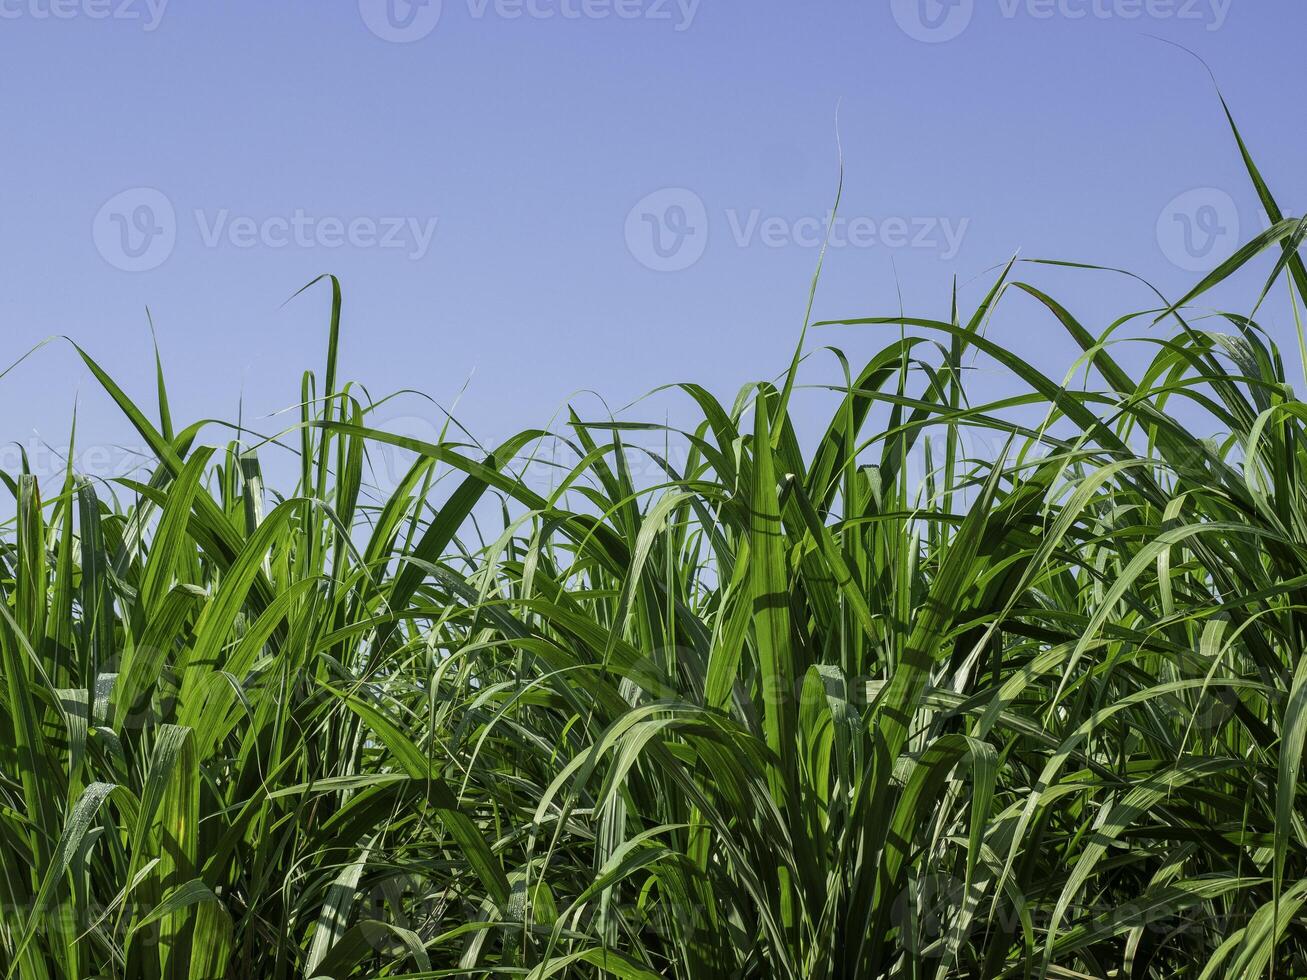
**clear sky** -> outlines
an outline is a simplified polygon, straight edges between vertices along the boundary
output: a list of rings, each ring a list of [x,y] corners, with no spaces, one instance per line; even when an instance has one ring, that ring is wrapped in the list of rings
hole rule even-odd
[[[247,420],[294,403],[301,369],[322,364],[328,295],[324,291],[282,303],[315,275],[333,271],[345,284],[344,374],[379,392],[413,386],[448,404],[467,383],[458,414],[486,442],[546,422],[572,397],[583,414],[597,414],[591,388],[616,407],[667,381],[696,380],[729,400],[742,382],[782,371],[800,329],[822,224],[836,192],[836,105],[847,173],[840,223],[816,302],[817,317],[894,313],[945,316],[954,276],[974,303],[997,265],[1014,253],[1127,266],[1174,295],[1263,222],[1206,74],[1196,60],[1152,35],[1188,46],[1211,64],[1269,181],[1292,214],[1307,191],[1307,131],[1298,115],[1307,6],[1295,0],[559,0],[0,0],[0,356],[6,364],[44,336],[71,334],[135,394],[149,400],[153,369],[145,310],[153,312],[178,418],[235,417],[243,394]],[[63,445],[75,399],[86,446],[128,441],[125,426],[67,347],[50,347],[0,381],[2,438]],[[1109,277],[1031,272],[1095,329],[1150,300],[1142,289]],[[1060,374],[1075,354],[1047,318],[1016,298],[991,335]],[[811,338],[865,357],[884,338],[831,330]],[[420,433],[419,402],[394,409],[396,426]],[[812,363],[805,380],[838,380],[832,363]],[[1292,325],[1273,316],[1271,326],[1293,356]]]

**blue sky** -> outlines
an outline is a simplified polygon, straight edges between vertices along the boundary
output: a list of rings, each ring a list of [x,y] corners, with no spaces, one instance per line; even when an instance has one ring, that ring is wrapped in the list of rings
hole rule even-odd
[[[971,303],[1012,253],[1127,266],[1174,296],[1263,222],[1203,68],[1161,37],[1188,47],[1210,62],[1271,185],[1292,214],[1307,191],[1306,138],[1295,101],[1307,7],[1287,0],[817,0],[804,4],[718,0],[316,0],[0,0],[0,357],[6,364],[46,336],[70,334],[143,400],[153,385],[146,306],[155,320],[178,417],[256,418],[295,402],[302,369],[321,365],[328,299],[321,291],[282,303],[318,273],[334,272],[345,284],[344,373],[377,393],[412,387],[459,407],[460,418],[487,442],[550,420],[569,399],[594,416],[600,396],[615,408],[668,381],[699,381],[728,401],[743,382],[782,371],[798,334],[837,173],[836,105],[845,163],[845,198],[814,311],[820,317],[908,312],[942,317],[954,277]],[[63,444],[75,399],[85,446],[132,442],[125,425],[66,347],[52,346],[0,380],[5,439]],[[1045,270],[1029,273],[1094,328],[1151,302],[1144,289],[1109,277]],[[1076,353],[1033,304],[1012,301],[990,335],[1060,375]],[[812,336],[865,357],[884,339],[847,329]],[[421,434],[421,402],[395,402],[394,425]],[[1292,324],[1274,309],[1267,324],[1293,357]],[[813,360],[806,381],[837,381],[833,363]],[[1246,304],[1255,286],[1229,294]]]

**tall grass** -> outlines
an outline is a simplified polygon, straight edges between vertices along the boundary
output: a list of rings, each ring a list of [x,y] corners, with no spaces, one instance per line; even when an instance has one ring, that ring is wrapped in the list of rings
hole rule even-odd
[[[728,405],[694,384],[678,388],[702,419],[691,431],[573,417],[563,433],[525,432],[488,452],[451,436],[420,442],[373,427],[375,408],[336,375],[341,289],[334,279],[326,375],[304,375],[301,421],[280,437],[299,453],[299,482],[284,496],[265,490],[254,443],[202,446],[203,427],[173,424],[161,371],[156,404],[139,408],[85,352],[80,356],[153,451],[148,474],[107,487],[76,474],[43,488],[29,472],[4,476],[18,507],[3,543],[0,614],[0,970],[10,978],[525,976],[530,978],[1307,977],[1307,833],[1301,765],[1307,721],[1307,418],[1277,349],[1249,315],[1192,316],[1191,303],[1264,251],[1279,256],[1273,275],[1307,301],[1307,271],[1296,254],[1305,224],[1283,218],[1248,158],[1271,227],[1184,297],[1141,314],[1153,327],[1129,357],[1050,297],[1006,267],[976,310],[941,321],[897,316],[817,323],[814,332],[877,330],[891,341],[860,368],[838,353],[830,425],[804,453],[788,412],[798,359],[782,384],[751,384]],[[1081,346],[1094,386],[1080,391],[1042,374],[983,329],[997,304],[1031,301]],[[1001,368],[1022,392],[984,405],[969,401],[962,377],[976,358]],[[388,495],[368,489],[377,454],[402,449],[413,459]],[[559,437],[569,452],[549,488],[523,468]]]

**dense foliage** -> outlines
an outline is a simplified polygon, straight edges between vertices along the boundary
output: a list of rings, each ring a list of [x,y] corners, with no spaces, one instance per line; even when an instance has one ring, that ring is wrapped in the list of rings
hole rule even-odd
[[[0,553],[0,969],[27,978],[472,976],[730,978],[1307,976],[1307,830],[1301,762],[1307,725],[1307,422],[1277,350],[1250,315],[1191,316],[1192,301],[1265,250],[1279,259],[1271,277],[1307,299],[1301,222],[1284,219],[1249,161],[1271,227],[1176,304],[1160,296],[1128,358],[1106,338],[1141,315],[1092,331],[1009,265],[976,311],[939,321],[898,316],[840,321],[892,341],[860,368],[840,356],[830,425],[805,453],[790,420],[799,356],[779,384],[752,384],[728,407],[694,384],[679,387],[703,420],[689,432],[574,417],[562,433],[527,432],[488,452],[451,435],[423,442],[373,428],[374,406],[335,377],[341,294],[335,280],[326,377],[304,377],[302,421],[280,437],[299,453],[300,480],[287,497],[265,491],[253,439],[207,449],[202,426],[174,427],[161,374],[156,407],[145,413],[84,353],[83,359],[153,451],[150,472],[109,486],[71,473],[44,488],[31,473],[5,476],[18,504]],[[1044,376],[983,329],[997,304],[1020,297],[1083,347],[1084,389]],[[985,405],[967,399],[962,374],[977,359],[1000,367],[1020,392]],[[387,495],[368,487],[377,458],[403,450],[411,460]],[[550,485],[538,478],[541,452],[558,465]]]

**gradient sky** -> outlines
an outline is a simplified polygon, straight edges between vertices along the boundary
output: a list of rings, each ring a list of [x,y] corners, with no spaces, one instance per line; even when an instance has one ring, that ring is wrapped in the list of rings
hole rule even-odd
[[[178,419],[236,416],[242,395],[248,420],[294,403],[301,370],[322,364],[328,299],[321,289],[281,305],[298,288],[324,271],[340,275],[346,292],[342,372],[377,393],[413,386],[448,404],[467,383],[458,414],[486,442],[547,422],[571,397],[584,414],[598,414],[591,388],[616,407],[667,381],[699,381],[728,401],[742,382],[783,371],[801,326],[822,221],[837,187],[836,105],[846,167],[841,227],[816,300],[817,317],[895,313],[945,317],[954,276],[969,304],[1012,253],[1130,267],[1173,296],[1263,223],[1204,69],[1165,37],[1209,61],[1267,178],[1291,214],[1307,192],[1307,131],[1296,116],[1307,5],[1290,0],[817,0],[804,4],[731,0],[353,0],[0,0],[0,358],[7,364],[45,336],[70,334],[134,394],[149,400],[153,369],[145,308],[153,312]],[[0,380],[3,439],[63,445],[75,399],[84,446],[131,442],[127,427],[65,345],[51,346]],[[1143,288],[1109,277],[1049,270],[1030,273],[1095,329],[1151,300]],[[1061,376],[1075,352],[1044,314],[1013,297],[990,334]],[[865,357],[885,338],[843,329],[811,337]],[[398,428],[420,432],[421,404],[410,400],[391,413]],[[1272,309],[1268,325],[1293,357],[1292,323]],[[831,362],[813,361],[804,379],[838,381]]]

